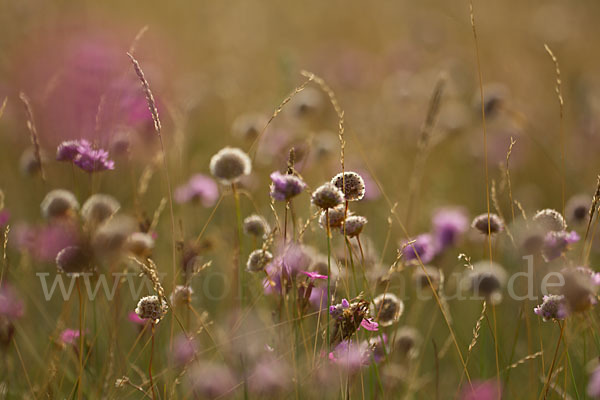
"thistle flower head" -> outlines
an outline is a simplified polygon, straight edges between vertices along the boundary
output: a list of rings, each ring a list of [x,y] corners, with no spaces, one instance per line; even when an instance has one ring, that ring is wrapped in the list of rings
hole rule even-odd
[[[258,249],[251,252],[248,258],[247,263],[247,271],[252,272],[258,272],[263,270],[267,264],[269,264],[273,259],[273,255],[267,250]]]
[[[269,225],[265,218],[261,216],[256,214],[252,214],[244,219],[243,224],[243,230],[245,234],[259,238],[266,239],[268,236],[271,230]]]
[[[566,222],[563,216],[558,211],[551,209],[544,209],[537,212],[532,219],[535,224],[542,228],[545,232],[554,231],[561,231],[566,230],[567,226]]]
[[[94,194],[89,197],[82,206],[81,215],[84,221],[92,226],[97,226],[115,214],[120,208],[120,204],[113,196],[105,194]]]
[[[568,313],[568,308],[563,295],[544,295],[542,303],[534,308],[534,313],[542,317],[544,321],[553,320],[563,320],[567,317]]]
[[[371,306],[371,315],[374,316],[378,323],[383,327],[389,326],[397,322],[401,316],[404,310],[404,302],[391,293],[382,293],[373,299],[373,302]]]
[[[484,213],[475,217],[472,221],[471,226],[483,234],[487,235],[488,233],[492,235],[501,232],[504,228],[504,224],[501,218],[496,214],[490,213],[488,218],[488,213]],[[489,221],[489,227],[487,226]]]
[[[359,201],[364,197],[365,193],[365,184],[363,179],[357,172],[346,171],[346,172],[338,174],[331,179],[331,183],[341,190],[345,197],[346,201]]]
[[[211,157],[209,166],[211,174],[223,184],[232,184],[238,182],[242,177],[251,173],[252,167],[250,157],[244,152],[238,148],[225,147]]]
[[[306,187],[306,185],[302,179],[292,174],[281,174],[278,170],[270,174],[272,182],[270,186],[270,195],[274,200],[281,201],[287,201],[300,194]]]
[[[40,206],[43,217],[47,219],[63,217],[70,215],[73,212],[79,209],[79,204],[72,192],[62,189],[56,189],[47,193]]]
[[[318,187],[312,194],[311,200],[313,204],[322,209],[325,210],[334,208],[344,202],[344,196],[342,192],[334,185],[328,182]]]
[[[349,237],[355,237],[361,234],[364,227],[368,222],[366,218],[362,216],[350,216],[344,220],[343,227],[340,227],[340,232],[345,235]]]
[[[156,324],[165,316],[168,310],[168,306],[164,300],[160,300],[158,296],[154,295],[146,296],[140,299],[135,310],[136,314],[142,319],[147,319],[151,321]]]

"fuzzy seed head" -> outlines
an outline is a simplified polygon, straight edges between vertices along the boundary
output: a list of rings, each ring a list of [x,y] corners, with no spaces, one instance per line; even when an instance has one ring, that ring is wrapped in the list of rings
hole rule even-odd
[[[135,310],[136,314],[142,319],[147,319],[151,321],[156,324],[163,318],[166,314],[168,310],[168,306],[164,300],[160,300],[158,296],[154,295],[150,295],[152,296],[147,296],[140,299]]]
[[[329,224],[330,228],[341,228],[346,217],[346,210],[344,204],[341,204],[333,208],[329,209]],[[327,216],[325,211],[322,211],[319,218],[319,223],[322,228],[326,230],[327,220]],[[347,215],[348,217],[353,214],[348,210]]]
[[[81,215],[84,221],[85,222],[93,226],[97,226],[115,214],[120,208],[120,203],[112,196],[104,194],[94,194],[87,199],[83,205],[81,211]]]
[[[211,158],[209,167],[212,175],[224,184],[232,184],[237,182],[244,176],[250,174],[252,167],[250,157],[239,148],[226,147],[222,149]]]
[[[72,274],[79,274],[92,271],[91,257],[90,253],[80,246],[68,246],[59,252],[56,257],[56,264],[59,271],[63,273]]]
[[[484,213],[474,218],[472,222],[471,226],[476,229],[483,234],[487,235],[488,233],[495,234],[500,232],[503,230],[504,226],[502,219],[496,214],[490,213],[489,216],[489,229],[488,226],[488,214]]]
[[[389,293],[383,293],[373,299],[373,303],[371,306],[371,314],[382,327],[390,326],[398,321],[404,310],[404,303],[393,294]]]
[[[349,237],[357,237],[362,231],[367,222],[368,222],[366,218],[362,216],[349,216],[344,222],[343,226],[340,229],[340,231],[343,235],[344,233]]]
[[[247,265],[247,271],[252,272],[258,272],[264,269],[266,265],[270,263],[273,259],[273,255],[267,250],[258,249],[251,252],[248,258]]]
[[[64,217],[79,209],[79,203],[73,194],[69,191],[61,189],[56,189],[49,192],[45,197],[41,203],[41,210],[43,217],[47,219]]]
[[[257,238],[261,238],[266,239],[270,232],[270,227],[268,223],[265,218],[261,216],[256,214],[252,214],[244,219],[243,224],[243,229],[244,233],[250,236],[253,236]]]
[[[551,209],[545,209],[537,212],[533,217],[533,221],[545,231],[547,232],[552,231],[562,231],[568,227],[564,218],[558,211]]]
[[[313,204],[322,209],[325,210],[334,208],[344,202],[344,196],[342,192],[334,185],[328,182],[324,184],[319,187],[313,192],[311,200]]]

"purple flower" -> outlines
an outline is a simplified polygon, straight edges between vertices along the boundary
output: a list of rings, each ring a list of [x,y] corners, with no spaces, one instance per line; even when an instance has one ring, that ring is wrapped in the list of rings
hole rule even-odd
[[[288,387],[292,381],[289,366],[281,360],[269,357],[262,360],[257,363],[251,375],[250,386],[251,391],[258,394],[269,395],[275,395]]]
[[[202,174],[196,174],[191,177],[187,183],[177,188],[174,194],[175,201],[179,203],[186,203],[192,201],[200,201],[204,207],[210,207],[214,205],[219,196],[218,186],[212,178]]]
[[[436,210],[433,215],[432,221],[433,233],[436,245],[440,251],[448,247],[455,245],[459,239],[461,235],[465,233],[469,228],[469,222],[466,213],[462,208],[454,207],[449,207]]]
[[[0,228],[4,228],[8,223],[10,219],[10,214],[8,210],[0,210]]]
[[[579,235],[574,231],[569,232],[563,231],[551,231],[546,234],[542,248],[542,255],[547,262],[560,257],[568,248],[569,245],[580,240]]]
[[[175,364],[180,367],[184,367],[194,359],[197,349],[197,343],[195,339],[191,337],[188,338],[185,334],[179,334],[175,339],[173,346],[172,357]]]
[[[73,162],[80,153],[80,148],[91,148],[90,143],[84,139],[79,140],[73,140],[65,141],[58,145],[57,150],[56,161],[66,161]]]
[[[139,317],[137,313],[133,311],[130,311],[128,314],[128,320],[134,324],[142,326],[146,325],[149,322]]]
[[[498,392],[499,394],[498,384],[496,380],[490,380],[486,381],[478,382],[473,382],[472,387],[468,387],[463,390],[461,396],[461,400],[494,400],[498,399]]]
[[[236,388],[237,381],[228,367],[222,364],[210,362],[206,362],[192,368],[186,375],[188,388],[195,397],[199,397],[213,399],[225,396]]]
[[[342,299],[342,301],[340,304],[332,305],[329,308],[329,312],[331,316],[335,319],[341,316],[343,312],[343,310],[349,308],[350,304],[347,299]]]
[[[436,254],[436,247],[432,235],[428,234],[421,234],[415,238],[404,243],[402,253],[405,261],[409,263],[418,263],[418,259],[415,253],[417,253],[422,263],[426,264],[432,261]]]
[[[301,271],[300,271],[301,273],[306,275],[310,278],[314,280],[315,279],[327,279],[327,275],[322,275],[317,272]]]
[[[333,351],[329,353],[328,358],[334,364],[350,372],[357,372],[360,368],[369,364],[371,360],[371,350],[366,342],[357,343],[352,341],[344,340],[337,345]]]
[[[589,380],[587,388],[587,394],[591,397],[596,398],[600,398],[600,367],[596,367],[596,368],[592,373]]]
[[[114,161],[108,159],[108,151],[101,149],[93,149],[86,141],[86,144],[80,143],[78,150],[79,154],[74,158],[74,164],[89,173],[115,169],[114,168]]]
[[[327,307],[327,287],[313,287],[310,296],[309,300],[311,305],[317,310],[325,310]]]
[[[544,321],[553,320],[564,320],[568,315],[568,309],[563,295],[545,295],[543,298],[543,303],[540,305],[534,308],[534,313],[542,317]]]
[[[16,290],[11,286],[5,283],[0,288],[0,316],[4,316],[10,320],[14,320],[19,318],[23,316],[24,312],[24,308],[23,303],[18,297]]]
[[[274,171],[270,176],[272,183],[270,187],[270,194],[272,198],[278,201],[286,201],[298,195],[306,188],[306,184],[297,176],[290,174],[282,174],[278,171]]]

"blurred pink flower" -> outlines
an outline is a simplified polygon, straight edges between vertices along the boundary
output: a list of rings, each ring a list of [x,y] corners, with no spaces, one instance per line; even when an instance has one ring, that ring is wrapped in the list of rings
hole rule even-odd
[[[22,317],[24,313],[24,306],[22,301],[20,300],[16,291],[13,287],[6,283],[4,283],[0,288],[0,316],[6,316],[9,320],[13,320]]]
[[[192,201],[200,201],[204,207],[210,207],[215,204],[219,196],[218,186],[214,180],[207,175],[199,174],[195,174],[183,185],[176,188],[174,195],[175,201],[178,203],[186,203]]]
[[[472,388],[468,387],[464,388],[461,395],[461,400],[497,400],[499,392],[497,380],[488,380],[486,381],[472,382]]]

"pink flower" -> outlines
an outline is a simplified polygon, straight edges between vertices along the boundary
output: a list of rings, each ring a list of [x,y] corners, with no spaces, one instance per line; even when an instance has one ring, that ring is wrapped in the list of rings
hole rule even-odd
[[[23,302],[18,298],[16,290],[11,286],[5,283],[0,288],[0,316],[6,316],[9,320],[13,320],[22,317],[24,313],[24,309]]]
[[[363,318],[363,319],[361,322],[361,326],[367,330],[370,331],[378,331],[378,323],[372,320],[367,318]]]
[[[333,351],[329,353],[328,358],[334,364],[350,372],[357,372],[360,368],[369,364],[371,360],[371,353],[370,348],[366,342],[357,343],[344,340],[337,345]]]
[[[316,272],[303,271],[299,271],[303,274],[307,275],[309,278],[314,279],[327,279],[327,275],[323,275]]]
[[[60,336],[61,342],[68,345],[74,345],[79,338],[80,336],[80,330],[66,329],[64,330],[63,330]]]
[[[128,315],[128,320],[134,324],[143,326],[148,322],[145,320],[140,318],[136,312],[132,311],[130,311]]]
[[[214,205],[219,196],[218,184],[211,178],[202,174],[195,174],[184,185],[180,186],[175,190],[174,197],[177,203],[186,203],[192,201],[200,201],[204,207],[210,207]]]
[[[499,392],[497,380],[486,380],[488,381],[473,382],[472,388],[468,387],[463,390],[461,396],[461,400],[494,400],[498,399]]]

